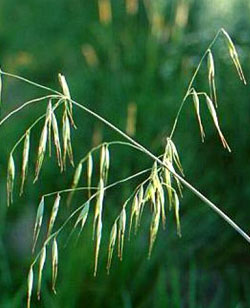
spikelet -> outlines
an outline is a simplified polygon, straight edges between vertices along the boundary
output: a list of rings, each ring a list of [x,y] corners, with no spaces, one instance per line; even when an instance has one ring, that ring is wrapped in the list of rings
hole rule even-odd
[[[215,126],[216,128],[222,143],[224,148],[231,152],[231,150],[228,144],[221,131],[218,120],[215,108],[214,107],[213,103],[209,97],[210,96],[206,95],[206,102],[212,118]]]
[[[25,180],[27,175],[28,165],[29,156],[30,144],[30,130],[27,130],[26,133],[24,141],[22,163],[22,177],[21,184],[20,195],[24,194],[23,193]]]
[[[39,265],[38,280],[37,295],[39,301],[40,299],[41,287],[42,273],[44,266],[46,258],[46,246],[43,246],[40,257]]]
[[[68,117],[67,112],[64,112],[63,119],[63,161],[64,169],[66,169],[66,155],[68,155],[71,165],[74,166],[73,154],[71,142],[71,138],[70,125]]]
[[[105,183],[106,183],[108,178],[108,174],[110,163],[110,156],[108,146],[105,144],[104,144],[101,149],[100,160],[100,178],[104,179]]]
[[[93,160],[92,155],[93,154],[89,153],[87,161],[87,183],[89,188],[88,192],[88,196],[90,199],[91,195],[91,188],[90,190],[92,178],[93,168]]]
[[[33,285],[33,277],[34,279],[33,270],[33,266],[31,266],[28,274],[27,285],[27,308],[30,308],[31,297],[32,293]]]
[[[47,235],[47,239],[50,236],[55,222],[55,220],[57,216],[58,211],[60,203],[60,201],[61,197],[59,193],[58,193],[54,202],[50,218],[49,223]]]
[[[169,138],[167,138],[167,147],[169,147],[169,150],[171,158],[170,162],[171,161],[173,160],[178,168],[182,175],[184,175],[183,170],[179,157],[176,147],[172,140]]]
[[[14,187],[15,173],[15,165],[12,153],[11,153],[9,157],[7,173],[7,205],[9,206],[13,201],[13,191]]]
[[[139,215],[140,212],[138,196],[139,195],[135,194],[132,204],[130,217],[129,234],[129,240],[130,238],[132,227],[134,217],[135,215],[135,233],[137,228]]]
[[[59,168],[60,166],[61,172],[63,169],[63,164],[62,160],[61,147],[60,143],[59,132],[56,117],[52,109],[52,125],[54,141],[55,146],[56,150],[56,154],[58,163]]]
[[[177,234],[180,238],[181,236],[181,229],[180,225],[179,212],[179,200],[178,196],[176,192],[174,192],[174,202],[175,214],[176,222],[177,230]]]
[[[165,168],[164,171],[164,178],[167,189],[168,194],[169,210],[171,210],[173,202],[173,196],[172,185],[171,174],[169,170]]]
[[[216,108],[218,107],[217,104],[216,86],[215,85],[215,68],[213,56],[211,51],[209,48],[208,53],[207,61],[208,69],[208,78],[210,91],[210,95],[215,104]]]
[[[41,227],[43,218],[44,208],[44,197],[42,197],[38,207],[37,212],[35,224],[33,236],[33,246],[32,250],[34,253],[35,247],[37,242]]]
[[[65,103],[65,109],[69,116],[72,126],[76,128],[73,118],[73,108],[71,100],[71,97],[68,85],[66,81],[66,80],[65,76],[59,73],[58,76],[60,85],[61,85],[63,93],[66,98]]]
[[[82,162],[80,162],[77,167],[73,178],[73,183],[72,181],[71,188],[73,190],[69,193],[67,201],[67,205],[69,206],[72,200],[72,198],[74,194],[74,190],[78,185],[82,172]]]
[[[97,272],[98,262],[100,247],[101,240],[102,234],[102,219],[100,215],[98,218],[97,226],[96,237],[95,254],[95,259],[94,272],[94,276],[96,276]]]
[[[45,122],[41,135],[39,143],[37,158],[35,174],[35,178],[34,181],[35,183],[38,179],[41,168],[43,163],[44,157],[46,150],[47,140],[48,130],[47,125],[47,121],[45,121]]]
[[[49,156],[51,156],[51,136],[52,120],[52,103],[50,98],[47,108],[46,113],[46,120],[48,129],[49,151]]]
[[[166,221],[165,204],[165,200],[164,191],[162,187],[162,186],[161,184],[157,190],[157,195],[156,202],[159,202],[160,204],[161,211],[161,215],[163,228],[164,230],[166,226]]]
[[[117,223],[116,220],[112,227],[110,235],[108,251],[108,255],[107,268],[107,272],[109,275],[111,265],[112,257],[115,244],[117,236]]]
[[[57,278],[58,270],[58,248],[56,238],[53,239],[52,248],[52,289],[55,294],[56,294],[56,290],[55,287]]]
[[[226,38],[227,44],[229,51],[230,56],[236,68],[237,72],[239,76],[239,77],[244,84],[246,84],[246,80],[244,76],[244,75],[239,59],[238,54],[230,36],[229,35],[225,30],[226,29],[221,29],[223,34],[224,34],[225,38]]]
[[[200,105],[199,98],[197,93],[194,88],[192,92],[193,101],[194,105],[197,118],[200,130],[200,131],[202,142],[204,142],[205,135],[201,119],[200,112]]]
[[[104,184],[103,179],[100,179],[99,185],[99,189],[98,193],[97,198],[95,209],[94,217],[93,228],[93,240],[95,236],[95,232],[97,223],[97,219],[101,217],[102,216],[102,212],[104,196]]]
[[[150,238],[149,249],[148,258],[150,258],[152,251],[155,240],[158,232],[160,219],[160,214],[161,210],[160,208],[160,204],[161,203],[157,202],[157,206],[154,212],[153,212],[150,229]]]
[[[89,211],[89,207],[90,203],[91,202],[87,201],[81,211],[78,217],[74,226],[74,230],[76,228],[79,223],[81,223],[81,226],[78,236],[79,237],[82,230],[86,222],[88,215]]]
[[[126,211],[125,209],[126,203],[125,203],[121,212],[119,216],[119,220],[118,222],[119,226],[118,233],[118,257],[122,262],[123,254],[124,240],[126,225]]]
[[[136,220],[135,232],[137,232],[138,228],[139,227],[143,212],[146,200],[145,202],[144,197],[144,187],[145,186],[141,185],[139,190],[138,197],[139,216],[137,222]]]

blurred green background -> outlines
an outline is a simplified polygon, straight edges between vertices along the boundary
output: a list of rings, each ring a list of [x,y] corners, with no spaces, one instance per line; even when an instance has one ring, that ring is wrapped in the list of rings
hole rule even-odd
[[[170,132],[174,118],[193,72],[200,58],[219,28],[224,27],[231,35],[237,47],[247,80],[250,80],[250,0],[177,0],[173,1],[155,0],[108,0],[34,1],[0,0],[0,63],[3,70],[23,76],[59,90],[57,75],[60,71],[66,76],[73,98],[101,114],[158,155],[164,151],[165,139]],[[151,260],[147,261],[149,213],[145,214],[139,234],[128,242],[126,237],[124,260],[120,263],[115,256],[110,276],[106,276],[107,240],[113,220],[118,214],[124,201],[141,180],[137,179],[107,193],[105,205],[104,239],[102,244],[98,276],[93,278],[93,265],[94,247],[91,237],[91,217],[77,245],[74,236],[67,247],[63,248],[70,230],[70,225],[59,238],[59,272],[56,297],[51,290],[51,273],[49,252],[45,270],[40,303],[33,295],[33,307],[238,307],[250,307],[250,271],[249,244],[204,204],[185,189],[181,205],[182,239],[177,238],[172,212],[168,214],[166,231],[160,230]],[[223,149],[205,106],[200,105],[206,133],[206,143],[201,143],[192,102],[186,103],[174,139],[179,151],[187,179],[199,189],[249,233],[250,197],[249,174],[250,170],[249,99],[249,85],[245,86],[240,82],[228,54],[224,39],[220,38],[213,49],[216,67],[216,77],[219,106],[218,113],[223,131],[232,149],[232,155]],[[32,133],[32,161],[24,196],[19,198],[16,190],[14,203],[8,210],[6,206],[6,165],[9,151],[28,126],[46,109],[46,101],[24,110],[0,127],[1,150],[0,159],[0,308],[25,307],[27,270],[31,260],[31,238],[39,197],[44,193],[69,187],[72,179],[73,169],[68,166],[67,173],[61,174],[55,166],[55,160],[47,157],[38,184],[32,184],[37,147],[41,125]],[[93,146],[103,141],[120,140],[119,136],[82,111],[76,110],[75,117],[78,128],[72,135],[76,163]],[[110,183],[116,180],[151,166],[152,161],[142,154],[123,147],[113,147],[111,151],[111,166]],[[2,116],[29,99],[42,95],[43,91],[10,78],[3,78]],[[65,203],[59,217],[59,223],[64,221],[72,209],[85,200],[87,195],[78,193],[74,198],[72,208],[68,209]],[[204,63],[195,86],[200,90],[208,91],[207,69]],[[17,178],[20,177],[21,147],[14,156],[17,163]],[[53,202],[51,198],[45,205],[50,208]],[[86,177],[82,176],[82,185],[86,184]]]

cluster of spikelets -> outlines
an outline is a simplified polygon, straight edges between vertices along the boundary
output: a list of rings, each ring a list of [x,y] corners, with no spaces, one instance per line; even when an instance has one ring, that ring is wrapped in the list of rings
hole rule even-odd
[[[204,97],[209,111],[216,129],[218,133],[224,148],[231,152],[231,150],[221,130],[218,119],[216,109],[218,107],[217,100],[215,80],[215,67],[213,55],[210,47],[206,52],[204,56],[207,56],[208,76],[209,86],[210,92],[209,96],[206,92],[199,92],[193,87],[190,88],[188,95],[192,96],[196,114],[200,130],[202,142],[204,142],[205,134],[202,123],[201,119],[200,110],[200,97]],[[223,29],[221,29],[221,33],[223,34],[226,39],[226,41],[230,56],[236,68],[238,74],[242,82],[246,85],[246,81],[240,64],[238,55],[235,47],[230,37],[227,32]]]
[[[108,185],[108,179],[110,164],[110,154],[109,147],[113,144],[122,144],[122,142],[104,142],[92,149],[81,159],[76,167],[71,188],[42,196],[37,211],[33,237],[33,253],[37,244],[42,226],[44,215],[45,198],[54,194],[55,198],[49,219],[46,236],[39,251],[31,264],[28,276],[28,295],[27,306],[30,307],[31,296],[34,286],[34,266],[38,265],[37,295],[40,299],[42,275],[48,248],[51,244],[52,256],[52,288],[55,293],[55,288],[58,269],[58,254],[57,237],[67,223],[74,220],[72,232],[79,227],[79,236],[82,231],[89,216],[90,205],[94,202],[93,236],[95,243],[94,276],[97,272],[99,254],[102,237],[103,217],[103,209],[106,190],[133,177],[133,176]],[[115,247],[117,246],[118,259],[122,260],[126,232],[129,239],[132,232],[137,233],[145,206],[148,205],[151,216],[149,235],[149,247],[148,256],[150,257],[158,232],[161,223],[164,229],[166,225],[166,210],[174,209],[178,237],[181,235],[179,208],[179,200],[182,195],[182,187],[178,173],[184,176],[176,146],[173,142],[171,132],[171,137],[167,139],[164,155],[159,156],[159,160],[154,162],[152,168],[139,173],[137,175],[150,171],[150,175],[137,186],[129,198],[125,201],[119,214],[114,221],[110,233],[107,261],[107,272],[109,273]],[[52,139],[54,144],[58,165],[61,171],[66,170],[67,158],[74,168],[73,152],[71,142],[71,129],[76,127],[73,118],[73,106],[74,102],[71,98],[69,89],[64,76],[59,73],[59,80],[63,94],[47,96],[49,100],[45,114],[39,118],[30,126],[12,149],[9,158],[7,174],[7,197],[8,205],[13,202],[13,194],[15,178],[15,170],[14,151],[19,144],[23,142],[23,153],[22,158],[20,195],[24,190],[24,185],[27,177],[30,149],[30,135],[33,128],[40,120],[44,119],[44,124],[41,132],[36,161],[34,183],[38,180],[43,164],[47,148],[50,156],[52,152]],[[215,68],[213,55],[210,47],[205,53],[196,71],[183,102],[190,96],[192,97],[199,125],[202,141],[204,141],[205,135],[200,114],[200,98],[204,97],[211,116],[224,148],[231,150],[221,130],[216,112],[217,104],[215,81]],[[76,209],[57,230],[53,231],[56,221],[61,201],[61,193],[68,193],[67,204],[70,205],[74,192],[84,189],[88,190],[88,200]],[[205,57],[207,57],[210,94],[198,91],[194,88],[193,83],[201,63]],[[222,29],[217,33],[221,33],[225,36],[229,52],[241,80],[246,83],[234,44],[226,31]],[[99,178],[97,187],[92,187],[92,180],[94,164],[93,153],[99,150]],[[55,111],[61,104],[63,108],[62,125],[61,131],[63,135],[61,139]],[[79,187],[79,183],[83,170],[83,164],[87,164],[87,187]],[[0,91],[3,84],[0,78]],[[130,216],[127,220],[129,212],[128,206],[130,206]],[[93,194],[92,190],[96,190]]]
[[[134,225],[134,232],[136,233],[139,227],[144,208],[146,204],[150,205],[151,219],[149,241],[149,258],[156,238],[161,220],[164,229],[166,224],[166,214],[165,193],[168,192],[169,209],[174,208],[178,235],[181,236],[179,212],[179,195],[181,192],[181,186],[177,178],[173,177],[168,169],[161,167],[154,163],[148,178],[141,183],[124,203],[121,211],[115,220],[111,229],[108,247],[107,270],[109,274],[114,249],[117,243],[118,258],[122,261],[125,236],[126,232],[128,211],[127,206],[131,205],[129,225],[129,238]],[[103,211],[105,192],[109,187],[107,181],[110,161],[109,146],[105,143],[98,147],[100,150],[100,177],[97,192],[91,195],[91,188],[89,191],[89,199],[75,211],[78,215],[75,219],[72,232],[80,225],[79,236],[83,229],[88,217],[91,201],[94,200],[95,204],[93,226],[93,238],[95,241],[94,275],[96,275],[100,248],[102,237]],[[38,263],[38,276],[37,295],[40,299],[42,273],[46,258],[46,249],[52,241],[52,288],[55,293],[55,285],[57,274],[58,259],[57,236],[61,229],[53,233],[52,232],[59,208],[61,196],[57,192],[48,223],[48,229],[46,237],[42,247],[30,268],[28,279],[28,305],[29,305],[33,287],[33,269],[36,263]],[[82,171],[82,163],[87,162],[87,180],[90,188],[92,180],[93,160],[91,150],[80,162],[75,172],[68,200],[70,202],[72,195],[77,188]],[[169,138],[168,140],[162,160],[167,165],[170,170],[175,170],[175,165],[181,173],[183,172],[175,145]],[[33,251],[35,248],[42,225],[44,213],[44,202],[45,196],[43,196],[38,207],[34,231]],[[172,180],[176,180],[177,190]]]

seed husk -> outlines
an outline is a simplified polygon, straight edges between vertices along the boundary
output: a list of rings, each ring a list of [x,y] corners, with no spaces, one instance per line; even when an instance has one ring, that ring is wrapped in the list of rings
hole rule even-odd
[[[46,150],[47,140],[48,130],[47,126],[47,122],[46,120],[41,134],[38,150],[37,160],[36,164],[35,177],[34,181],[35,183],[38,179],[43,162]]]
[[[202,142],[204,142],[205,136],[205,135],[201,119],[200,112],[200,103],[199,98],[197,93],[194,88],[192,93],[193,101],[194,105],[197,118],[200,130],[200,131]]]
[[[59,134],[58,126],[55,114],[54,113],[52,109],[52,125],[54,141],[55,146],[56,150],[56,154],[58,163],[59,168],[60,166],[61,171],[63,171],[63,164],[62,159],[61,148]]]
[[[65,76],[59,73],[58,76],[60,85],[61,85],[63,92],[64,96],[66,97],[65,102],[65,107],[66,113],[68,113],[72,126],[76,128],[73,118],[73,108],[71,100],[71,97],[68,85],[66,81],[66,80]]]
[[[90,199],[91,195],[91,188],[90,190],[92,178],[93,168],[93,160],[91,152],[88,156],[87,163],[87,181],[89,189],[88,192],[88,196]]]
[[[218,106],[217,103],[216,87],[215,84],[215,68],[213,55],[210,49],[209,48],[207,57],[208,73],[208,77],[210,92],[210,96],[214,102],[217,109]]]
[[[33,277],[34,279],[33,270],[33,266],[31,266],[28,274],[27,285],[27,308],[30,308],[31,297],[32,293],[33,285]]]
[[[50,98],[47,108],[46,113],[46,120],[48,128],[48,134],[49,152],[49,156],[51,156],[51,136],[52,120],[52,103]]]
[[[38,278],[38,282],[37,295],[39,301],[40,299],[41,287],[42,273],[44,266],[46,258],[46,247],[45,245],[42,249],[40,257],[39,267]]]
[[[97,196],[97,200],[96,203],[94,216],[93,229],[93,240],[95,236],[95,232],[98,219],[102,216],[102,212],[104,196],[104,184],[103,179],[100,179],[99,186],[99,191]]]
[[[87,201],[81,211],[78,217],[74,226],[74,230],[76,228],[79,223],[81,223],[81,227],[78,235],[78,238],[86,222],[88,215],[89,211],[89,207],[90,203],[91,202]]]
[[[78,185],[82,172],[82,162],[80,162],[77,167],[73,178],[73,183],[72,181],[71,187],[72,191],[69,193],[67,201],[67,205],[69,206],[72,200],[74,194],[74,190]]]
[[[44,208],[44,197],[42,197],[38,207],[37,212],[35,224],[33,236],[33,246],[32,250],[34,253],[35,247],[37,242],[41,227],[43,218]]]
[[[126,215],[125,204],[120,214],[119,219],[119,223],[118,221],[119,226],[118,235],[118,256],[121,261],[122,261],[123,255],[124,240],[126,225]]]
[[[137,227],[138,222],[139,212],[139,202],[137,194],[134,197],[132,204],[130,217],[129,234],[129,240],[130,238],[132,227],[134,217],[135,215],[135,232]]]
[[[59,193],[58,193],[54,202],[50,218],[49,223],[47,235],[47,239],[50,236],[55,222],[57,215],[60,203],[60,201],[61,197]]]
[[[109,275],[111,265],[112,257],[115,244],[117,236],[117,223],[116,220],[112,227],[110,235],[108,251],[108,257],[107,268],[107,272]]]
[[[96,276],[97,272],[98,262],[100,247],[101,240],[102,234],[102,219],[100,215],[98,218],[97,227],[96,238],[95,255],[95,259],[94,272],[94,276]]]
[[[71,136],[69,119],[67,113],[68,112],[64,112],[63,119],[63,159],[64,169],[66,169],[66,155],[68,155],[71,164],[74,168],[73,152],[72,149],[71,140]]]
[[[180,238],[181,236],[181,229],[180,225],[179,210],[179,200],[178,196],[176,192],[174,192],[174,200],[175,214],[177,229],[177,234]]]
[[[222,33],[223,33],[226,40],[229,51],[230,56],[235,66],[240,79],[246,86],[246,80],[244,76],[244,75],[239,59],[238,54],[235,47],[233,42],[231,38],[228,33],[227,33],[225,29],[222,29]]]
[[[7,201],[8,207],[12,202],[13,204],[13,191],[14,187],[15,173],[15,164],[12,153],[11,153],[9,157],[7,173]]]
[[[155,211],[153,212],[152,217],[150,229],[150,238],[149,249],[148,258],[150,258],[152,252],[153,246],[157,236],[159,226],[160,218],[160,204],[161,203],[157,202],[157,206]]]
[[[26,133],[24,141],[22,163],[22,177],[21,184],[20,195],[22,195],[24,190],[24,186],[25,180],[27,176],[28,166],[29,155],[30,147],[30,130],[27,130]]]
[[[218,120],[215,108],[214,107],[213,103],[209,97],[210,96],[206,95],[206,99],[207,105],[209,110],[215,126],[216,128],[222,143],[224,148],[231,152],[231,150],[226,140],[221,131]]]
[[[53,239],[52,250],[52,289],[55,294],[56,294],[56,289],[55,289],[57,277],[58,271],[58,248],[56,238]]]

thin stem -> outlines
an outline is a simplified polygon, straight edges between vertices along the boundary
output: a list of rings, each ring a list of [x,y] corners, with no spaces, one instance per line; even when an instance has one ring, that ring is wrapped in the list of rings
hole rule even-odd
[[[36,87],[46,90],[50,92],[52,92],[61,96],[63,95],[59,92],[55,90],[50,88],[37,83],[22,77],[17,75],[5,72],[1,70],[0,73],[0,74],[17,79],[30,84]]]
[[[47,99],[51,98],[52,99],[60,98],[60,96],[56,95],[48,95],[46,96],[45,96],[33,99],[26,102],[19,107],[10,112],[10,113],[3,118],[0,122],[0,126],[8,119],[16,113],[20,111],[27,106],[34,103]]]

